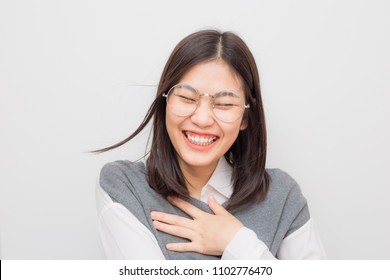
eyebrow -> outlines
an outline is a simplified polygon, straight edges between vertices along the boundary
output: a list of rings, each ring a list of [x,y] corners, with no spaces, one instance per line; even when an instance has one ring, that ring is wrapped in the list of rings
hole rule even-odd
[[[220,95],[221,93],[221,96],[230,96],[238,98],[242,98],[241,97],[239,94],[232,90],[223,90],[219,91],[211,94],[213,95],[211,96]],[[197,89],[191,85],[187,83],[180,83],[177,85],[179,85],[188,89],[193,90],[199,94],[206,94],[204,93],[202,93]],[[206,93],[209,94],[211,95],[210,93]]]
[[[236,98],[240,98],[240,96],[236,93],[234,91],[224,90],[225,91],[221,91],[214,94],[215,95],[227,96],[231,96]]]

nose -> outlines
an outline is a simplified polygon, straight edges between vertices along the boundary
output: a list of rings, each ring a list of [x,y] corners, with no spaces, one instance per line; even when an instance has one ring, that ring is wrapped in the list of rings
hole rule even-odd
[[[202,128],[210,126],[215,122],[214,116],[210,102],[209,98],[200,98],[199,103],[197,108],[191,116],[191,121],[199,127]]]

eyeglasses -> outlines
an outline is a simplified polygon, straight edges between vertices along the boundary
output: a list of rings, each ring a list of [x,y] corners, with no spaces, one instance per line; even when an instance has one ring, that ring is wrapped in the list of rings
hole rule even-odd
[[[167,106],[173,114],[183,117],[192,115],[195,112],[199,105],[201,96],[207,96],[211,98],[212,110],[216,118],[223,122],[228,122],[226,123],[237,121],[243,114],[244,110],[250,108],[250,104],[245,104],[243,99],[237,94],[231,91],[222,91],[212,95],[207,93],[200,94],[198,91],[188,84],[176,84],[166,93],[161,95],[167,99]]]

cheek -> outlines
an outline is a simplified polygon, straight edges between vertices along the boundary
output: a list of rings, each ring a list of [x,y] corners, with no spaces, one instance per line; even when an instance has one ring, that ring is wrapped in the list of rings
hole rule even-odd
[[[235,141],[237,138],[240,131],[241,125],[242,124],[239,124],[232,127],[225,127],[224,132],[225,137],[228,141],[230,146],[231,145],[235,142]]]
[[[170,118],[169,114],[166,114],[165,124],[168,135],[171,140],[172,143],[172,137],[173,125],[171,117]]]
[[[180,125],[181,121],[178,117],[174,116],[171,116],[173,115],[168,113],[166,114],[165,123],[166,129],[171,142],[174,143],[176,138],[180,136]]]

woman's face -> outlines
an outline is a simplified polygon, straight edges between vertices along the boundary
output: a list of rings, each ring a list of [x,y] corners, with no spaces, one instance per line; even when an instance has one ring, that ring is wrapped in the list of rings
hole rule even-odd
[[[166,114],[166,128],[171,141],[177,153],[179,164],[182,170],[200,169],[210,172],[214,170],[220,158],[225,154],[235,141],[240,131],[246,128],[245,122],[242,121],[243,115],[235,121],[227,123],[221,121],[215,117],[211,103],[211,97],[207,96],[201,96],[199,105],[192,115],[184,117],[173,114],[167,107]],[[246,101],[241,79],[231,69],[224,61],[214,61],[201,63],[193,67],[183,76],[179,82],[190,85],[201,94],[207,93],[211,95],[223,91],[231,91],[239,95],[242,101]]]

